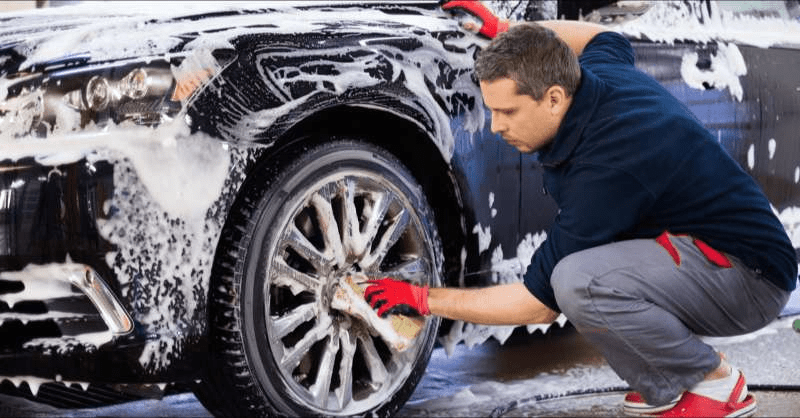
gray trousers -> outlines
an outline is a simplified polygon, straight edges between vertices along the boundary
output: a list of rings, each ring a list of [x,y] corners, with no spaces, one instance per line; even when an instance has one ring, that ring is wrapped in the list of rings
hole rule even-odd
[[[613,370],[652,405],[667,404],[682,392],[702,380],[705,374],[720,366],[720,358],[713,348],[702,341],[698,336],[731,336],[756,331],[774,320],[788,300],[790,293],[779,288],[746,267],[737,258],[729,257],[734,267],[724,268],[713,265],[698,249],[690,236],[674,237],[670,239],[680,256],[680,265],[676,264],[671,255],[653,239],[640,239],[613,243],[574,253],[559,262],[550,278],[559,307],[580,333],[602,353]]]

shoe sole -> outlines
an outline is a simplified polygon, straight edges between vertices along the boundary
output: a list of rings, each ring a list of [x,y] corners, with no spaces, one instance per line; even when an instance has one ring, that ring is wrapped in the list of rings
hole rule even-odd
[[[645,403],[637,402],[623,402],[623,414],[627,416],[636,417],[646,417],[666,411],[674,407],[680,398],[680,396],[675,399],[675,401],[662,406],[653,406]]]
[[[642,407],[636,406],[642,404],[623,404],[623,413],[625,416],[636,417],[652,417],[656,416],[660,413],[668,410],[675,406],[678,402],[658,407],[646,406],[648,407]],[[730,414],[725,416],[725,418],[731,418],[740,417],[744,418],[753,416],[757,409],[757,404],[752,394],[748,394],[743,402],[745,403],[752,399],[752,403],[746,407],[738,410]]]
[[[637,417],[646,417],[666,411],[674,407],[676,403],[673,403],[657,407],[651,406],[650,405],[644,406],[637,406],[643,404],[629,404],[625,403],[623,406],[623,412],[626,416]]]

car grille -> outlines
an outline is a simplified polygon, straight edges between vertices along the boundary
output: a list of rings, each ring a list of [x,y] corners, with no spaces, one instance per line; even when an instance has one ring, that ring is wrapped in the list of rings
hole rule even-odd
[[[97,310],[88,298],[73,287],[72,293],[49,299],[39,300],[18,300],[20,294],[25,294],[25,283],[20,281],[0,279],[0,353],[10,353],[37,348],[64,350],[82,345],[80,336],[107,331],[108,329]]]

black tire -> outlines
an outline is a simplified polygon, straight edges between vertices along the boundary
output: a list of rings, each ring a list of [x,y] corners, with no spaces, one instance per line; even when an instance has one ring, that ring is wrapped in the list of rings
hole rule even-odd
[[[440,320],[429,316],[411,348],[403,352],[394,351],[362,321],[330,308],[330,293],[334,283],[356,271],[373,277],[394,276],[419,284],[440,285],[441,245],[432,214],[421,188],[401,162],[382,149],[359,140],[334,140],[281,158],[285,163],[267,168],[245,188],[223,232],[212,279],[210,297],[210,355],[206,379],[195,390],[204,405],[216,416],[312,416],[392,415],[407,401],[425,371],[436,337]]]

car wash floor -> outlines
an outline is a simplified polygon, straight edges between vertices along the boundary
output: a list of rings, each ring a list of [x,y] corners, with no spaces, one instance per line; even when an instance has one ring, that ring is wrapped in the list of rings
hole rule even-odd
[[[592,347],[568,324],[564,329],[553,329],[546,335],[528,335],[516,332],[503,346],[493,340],[470,349],[460,345],[449,358],[441,349],[435,351],[426,375],[410,401],[401,412],[400,416],[623,416],[621,403],[628,387],[610,368],[596,350]],[[756,416],[767,417],[800,416],[800,355],[797,350],[800,343],[800,333],[793,330],[793,322],[800,317],[786,317],[755,333],[731,338],[708,338],[704,339],[727,356],[730,363],[743,371],[758,402]]]
[[[563,328],[554,327],[545,335],[538,333],[529,336],[523,329],[516,332],[502,345],[494,340],[473,347],[457,346],[449,357],[442,347],[435,350],[426,373],[409,402],[397,414],[401,417],[437,416],[508,416],[622,416],[621,402],[627,385],[615,375],[602,358],[570,325]],[[710,338],[706,340],[727,355],[732,364],[742,369],[758,402],[757,417],[800,416],[800,357],[797,350],[800,345],[800,335],[791,325],[799,316],[789,316],[778,320],[769,326],[755,333],[733,338]],[[151,417],[211,417],[191,393],[172,393],[160,399],[140,400],[96,408],[58,409],[22,398],[0,394],[0,417]]]

